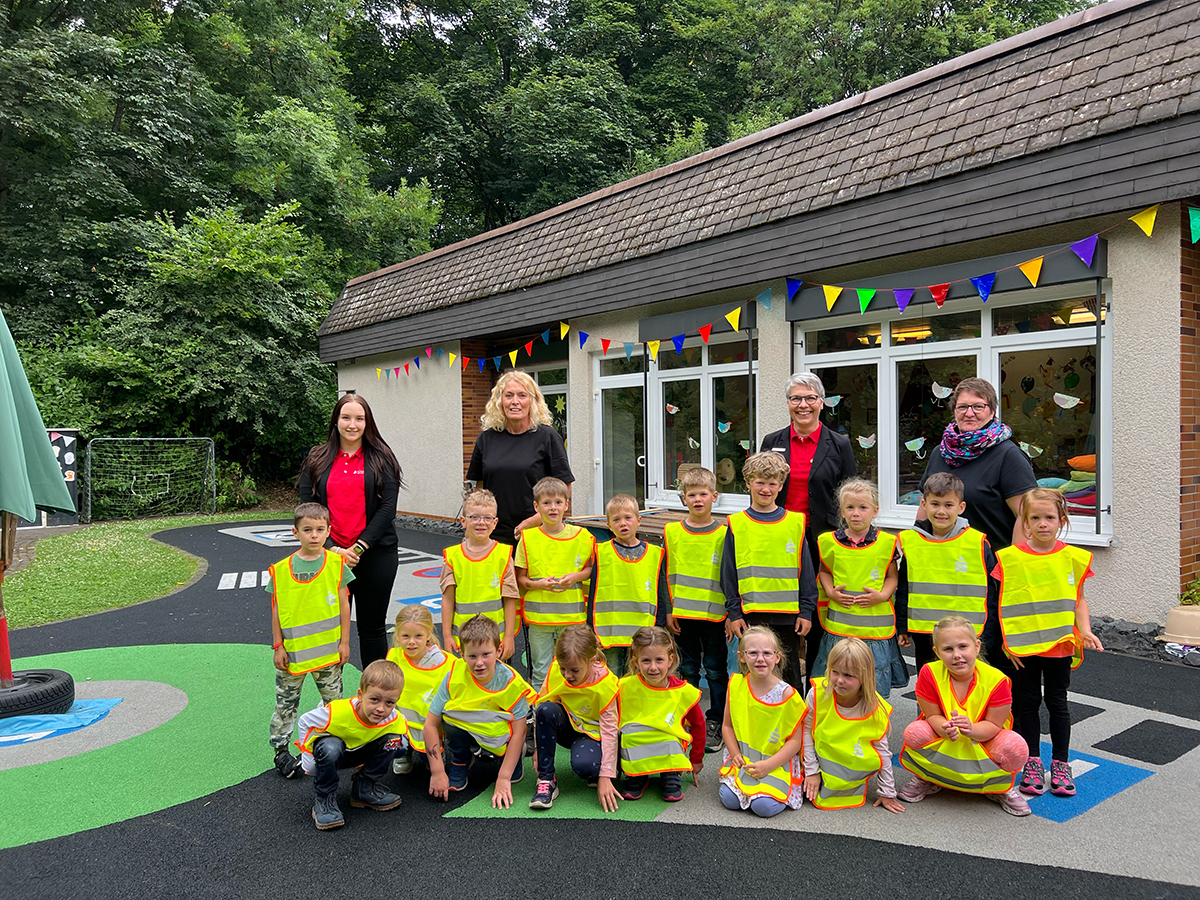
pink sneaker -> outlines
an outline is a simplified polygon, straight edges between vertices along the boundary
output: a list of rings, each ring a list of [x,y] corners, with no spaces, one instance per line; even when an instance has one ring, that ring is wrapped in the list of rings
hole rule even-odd
[[[942,789],[940,785],[915,777],[899,789],[897,794],[900,799],[906,802],[916,803],[928,796],[938,792]]]
[[[1034,796],[1040,796],[1045,793],[1045,772],[1041,759],[1036,757],[1030,757],[1024,768],[1019,785],[1019,789],[1022,793]]]
[[[1076,789],[1068,762],[1054,760],[1051,765],[1050,791],[1054,796],[1071,797],[1076,794]]]
[[[1023,817],[1031,814],[1031,810],[1027,801],[1018,787],[1014,787],[1001,794],[994,793],[984,794],[990,799],[1000,804],[1003,810],[1010,815],[1017,817]]]

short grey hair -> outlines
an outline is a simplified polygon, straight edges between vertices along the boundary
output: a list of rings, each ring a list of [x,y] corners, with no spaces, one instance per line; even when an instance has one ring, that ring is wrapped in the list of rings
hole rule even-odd
[[[794,373],[789,379],[785,389],[785,397],[790,395],[791,388],[798,386],[804,386],[816,392],[823,402],[825,398],[825,390],[821,379],[815,374],[811,372]]]

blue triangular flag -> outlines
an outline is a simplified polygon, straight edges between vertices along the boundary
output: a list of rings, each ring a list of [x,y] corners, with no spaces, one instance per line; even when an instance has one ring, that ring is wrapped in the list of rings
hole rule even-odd
[[[986,303],[992,290],[996,277],[996,273],[990,273],[985,275],[971,278],[971,281],[978,293],[984,303]]]
[[[786,278],[787,296],[789,303],[793,300],[795,294],[804,282],[798,279]]]
[[[756,297],[757,301],[765,308],[769,310],[771,307],[771,299],[772,293],[770,288],[767,288]]]
[[[544,344],[548,345],[550,342],[550,329],[547,329],[542,333],[541,337],[544,343]]]
[[[484,369],[486,362],[485,358],[478,358],[478,364],[480,373],[484,372]]]
[[[631,359],[632,351],[636,343],[630,342],[624,342],[625,353],[627,360]]]
[[[1098,239],[1098,235],[1093,235],[1085,239],[1077,242],[1070,245],[1070,249],[1090,268],[1092,264]]]
[[[498,373],[501,369],[502,363],[502,356],[494,356],[493,359],[495,367]]]
[[[582,350],[588,339],[589,334],[584,332],[578,331],[580,348]]]
[[[389,368],[384,370],[387,378],[390,379],[391,375],[391,369]]]
[[[439,362],[443,353],[443,348],[439,347],[436,350],[436,355]]]
[[[420,369],[420,362],[419,357],[415,357],[414,360],[418,369]]]
[[[684,333],[671,338],[675,348],[675,353],[681,353],[686,336]]]

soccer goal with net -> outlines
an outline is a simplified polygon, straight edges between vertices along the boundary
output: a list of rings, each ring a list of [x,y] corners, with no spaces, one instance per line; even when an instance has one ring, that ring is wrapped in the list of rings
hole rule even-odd
[[[209,438],[95,438],[88,443],[84,479],[82,520],[86,522],[110,519],[126,519],[194,513],[211,513],[215,511],[216,486],[214,441]]]

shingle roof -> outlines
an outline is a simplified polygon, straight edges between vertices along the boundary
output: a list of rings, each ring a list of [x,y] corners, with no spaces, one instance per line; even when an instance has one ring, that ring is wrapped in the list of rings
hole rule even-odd
[[[613,186],[529,218],[348,282],[318,334],[331,335],[544,283],[825,208],[926,183],[1200,109],[1200,0],[1114,0],[659,170]]]

